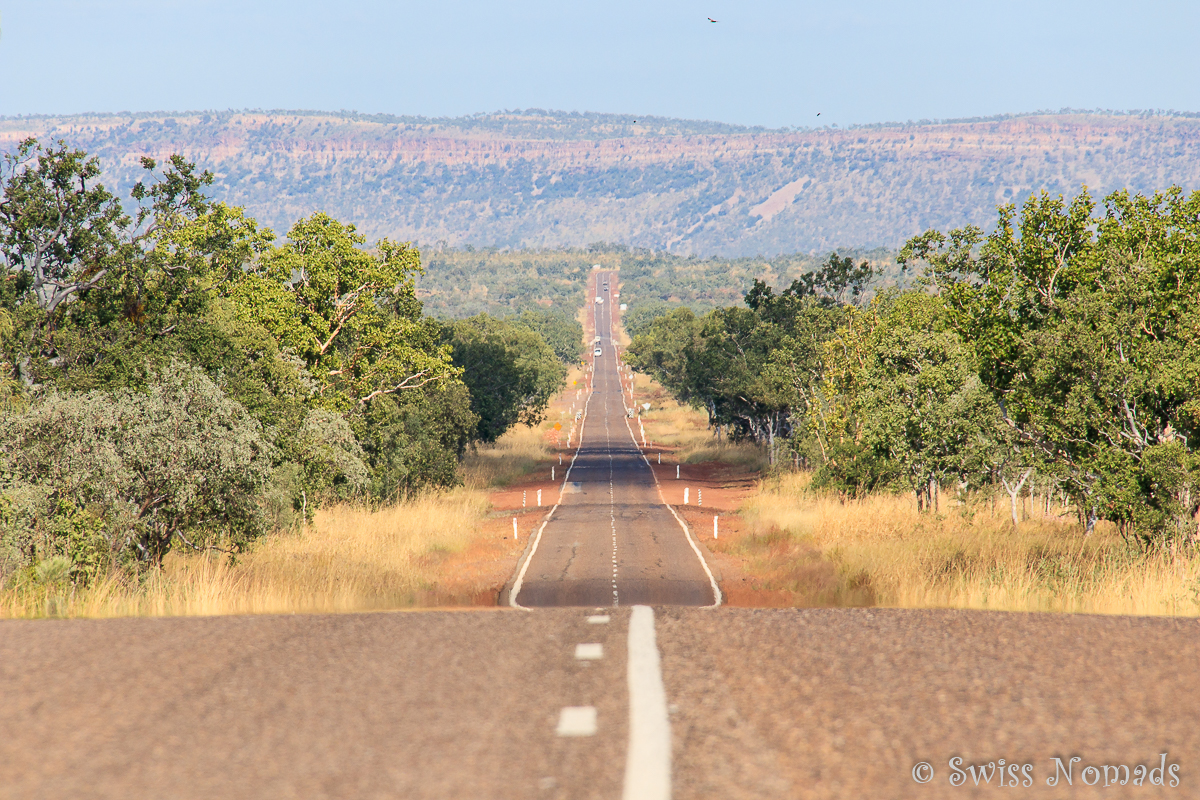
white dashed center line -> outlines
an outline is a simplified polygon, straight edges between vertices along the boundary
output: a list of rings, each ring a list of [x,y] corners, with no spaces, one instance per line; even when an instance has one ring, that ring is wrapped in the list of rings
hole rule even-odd
[[[597,728],[597,715],[595,707],[591,706],[562,707],[556,731],[556,735],[564,737],[578,737],[595,735]]]
[[[619,603],[619,598],[617,582],[618,576],[618,550],[617,533],[615,523],[615,498],[614,475],[614,463],[608,421],[607,395],[605,401],[605,422],[606,442],[610,466],[609,492],[610,496],[610,523],[612,539],[612,591],[613,599],[612,604],[615,608]]]
[[[578,643],[575,648],[575,658],[578,660],[598,660],[603,658],[603,645],[600,643]]]

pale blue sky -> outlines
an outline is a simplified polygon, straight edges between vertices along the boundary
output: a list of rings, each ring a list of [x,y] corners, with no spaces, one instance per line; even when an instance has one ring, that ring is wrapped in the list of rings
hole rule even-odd
[[[1064,108],[1200,110],[1200,69],[1195,61],[1200,2],[1015,0],[1009,2],[844,0],[840,2],[699,0],[529,0],[512,2],[337,0],[0,0],[0,114],[258,108],[339,110],[441,116],[530,107],[659,115],[778,127],[946,118]]]

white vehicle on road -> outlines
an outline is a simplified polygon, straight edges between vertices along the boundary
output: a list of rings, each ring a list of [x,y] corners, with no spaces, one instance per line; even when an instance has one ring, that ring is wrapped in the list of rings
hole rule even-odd
[[[597,357],[603,356],[602,355],[602,348],[598,345],[597,345],[594,350],[594,351],[593,355]]]

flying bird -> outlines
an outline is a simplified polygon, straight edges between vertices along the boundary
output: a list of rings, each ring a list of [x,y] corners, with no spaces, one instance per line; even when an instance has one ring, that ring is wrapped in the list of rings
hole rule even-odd
[[[718,21],[710,17],[707,18],[710,23],[717,23]]]

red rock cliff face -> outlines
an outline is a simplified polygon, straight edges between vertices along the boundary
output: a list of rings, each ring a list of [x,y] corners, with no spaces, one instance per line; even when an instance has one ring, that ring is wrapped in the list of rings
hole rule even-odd
[[[896,245],[924,228],[991,223],[998,203],[1017,200],[1039,190],[1074,193],[1084,184],[1102,193],[1120,187],[1149,192],[1176,182],[1190,188],[1200,186],[1200,119],[1048,114],[988,121],[803,132],[661,133],[633,128],[566,137],[509,130],[502,124],[483,131],[453,124],[395,123],[314,115],[240,114],[214,120],[196,115],[158,118],[76,117],[0,121],[0,147],[10,148],[24,137],[64,138],[100,155],[116,181],[132,181],[138,157],[182,153],[218,174],[217,194],[280,228],[318,207],[359,224],[368,234],[462,243],[549,246],[608,240],[677,250],[731,255],[848,246]]]

